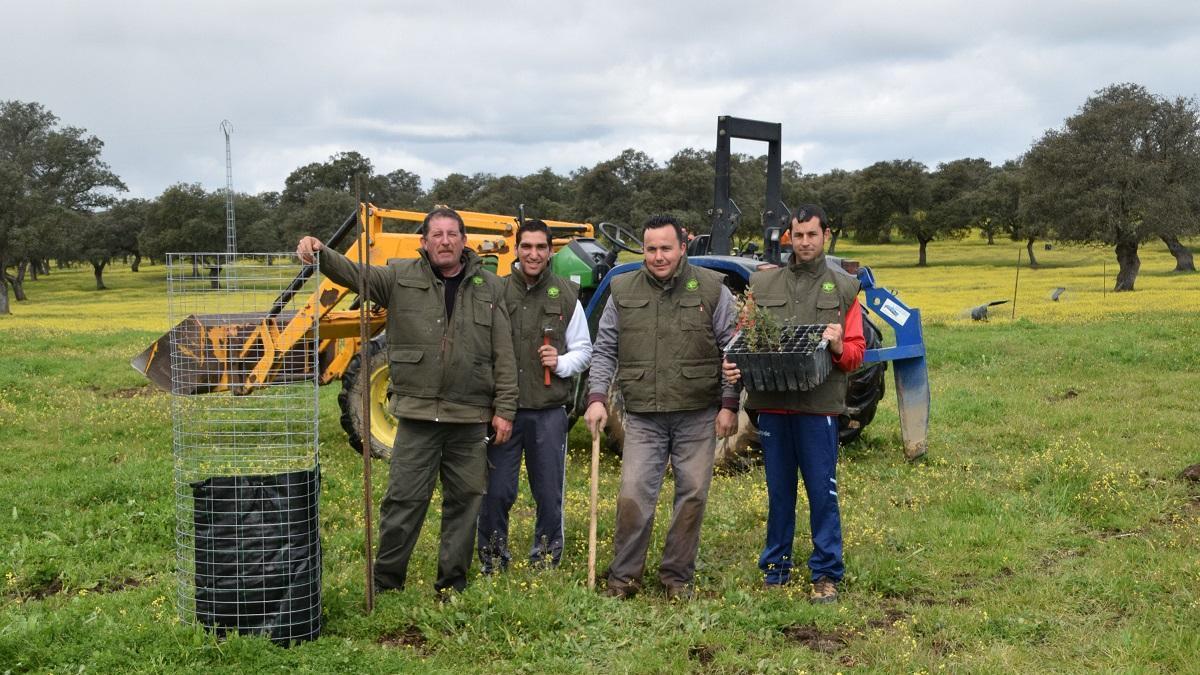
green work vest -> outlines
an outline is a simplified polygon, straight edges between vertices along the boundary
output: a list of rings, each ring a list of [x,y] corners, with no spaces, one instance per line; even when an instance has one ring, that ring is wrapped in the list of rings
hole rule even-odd
[[[721,355],[713,328],[713,313],[721,296],[722,280],[720,275],[712,271],[691,266],[684,258],[673,276],[664,283],[654,278],[645,267],[617,278],[612,285],[612,299],[618,315],[618,366],[617,379],[628,412],[642,413],[697,410],[719,405],[721,396],[720,373]]]
[[[495,392],[492,331],[493,313],[501,310],[505,282],[482,267],[481,259],[470,249],[464,251],[464,277],[458,290],[452,318],[446,318],[443,282],[436,277],[424,251],[420,251],[420,258],[388,261],[395,281],[388,308],[387,340],[392,392],[403,396],[441,400],[483,408],[492,408]],[[406,410],[392,410],[398,416],[405,416]]]
[[[751,275],[750,284],[756,304],[768,310],[779,323],[789,322],[794,325],[841,323],[844,329],[846,315],[855,300],[859,290],[859,281],[848,274],[830,267],[823,254],[809,263],[794,262],[786,267],[758,271]],[[813,390],[802,392],[748,392],[746,407],[759,410],[766,409],[786,410],[822,414],[841,414],[845,409],[847,374],[834,366],[825,382]]]
[[[546,336],[560,355],[567,351],[566,332],[575,312],[578,294],[575,285],[546,269],[532,286],[528,285],[523,274],[515,270],[505,282],[505,302],[509,312],[518,374],[518,408],[543,409],[566,405],[570,402],[573,394],[572,379],[559,378],[551,369],[549,386],[545,385],[544,370],[537,350],[544,344]]]

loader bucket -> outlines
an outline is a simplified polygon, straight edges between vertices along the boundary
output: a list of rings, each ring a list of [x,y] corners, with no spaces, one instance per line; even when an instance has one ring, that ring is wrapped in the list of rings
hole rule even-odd
[[[302,348],[281,351],[276,347],[281,325],[287,325],[295,312],[283,312],[273,315],[263,312],[250,313],[190,315],[131,361],[131,365],[161,389],[181,396],[223,391],[244,394],[263,384],[301,381],[312,376]]]

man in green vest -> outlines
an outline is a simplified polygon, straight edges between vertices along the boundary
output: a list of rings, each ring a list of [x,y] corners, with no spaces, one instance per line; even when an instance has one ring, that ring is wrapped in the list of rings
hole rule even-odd
[[[485,438],[490,421],[498,443],[508,439],[517,404],[517,383],[509,321],[503,302],[504,281],[482,267],[481,258],[465,247],[465,226],[457,211],[439,207],[424,217],[419,258],[389,261],[386,267],[368,266],[367,279],[371,300],[387,307],[387,340],[390,369],[389,408],[398,422],[389,475],[389,485],[380,509],[380,538],[373,583],[378,590],[403,589],[409,562],[440,474],[443,495],[436,592],[462,591],[471,562],[475,526],[486,482]],[[360,266],[310,236],[300,239],[296,254],[309,265],[319,250],[321,273],[343,286],[359,290]]]
[[[509,513],[517,497],[522,454],[536,508],[533,544],[528,558],[535,567],[559,565],[563,547],[563,500],[568,419],[566,408],[573,396],[573,377],[589,366],[592,348],[588,325],[574,284],[550,272],[551,232],[542,220],[527,220],[516,230],[516,253],[519,265],[505,280],[505,301],[510,317],[516,359],[519,398],[511,439],[488,445],[488,483],[479,518],[477,545],[483,573],[489,574],[506,569],[511,558],[508,545]]]
[[[673,510],[658,576],[668,598],[686,600],[694,594],[694,575],[702,522],[713,469],[717,436],[726,437],[736,432],[738,400],[734,387],[721,382],[722,347],[732,337],[735,314],[733,297],[716,272],[689,265],[684,254],[685,241],[682,228],[672,216],[654,216],[643,227],[644,267],[614,279],[611,294],[599,322],[590,374],[586,422],[593,435],[598,435],[607,423],[607,395],[614,377],[618,383],[627,416],[613,546],[614,556],[607,574],[606,595],[629,599],[640,589],[660,489],[668,462],[674,471],[675,487]]]
[[[836,474],[838,451],[838,417],[845,409],[847,375],[861,364],[865,348],[861,309],[856,299],[860,285],[854,277],[827,262],[823,249],[831,230],[824,212],[818,205],[801,205],[790,224],[793,254],[787,266],[755,272],[749,280],[756,304],[770,312],[779,324],[826,324],[821,338],[827,340],[834,367],[826,381],[812,390],[801,392],[749,392],[746,407],[757,411],[768,493],[767,541],[759,560],[766,589],[778,589],[790,581],[797,492],[797,470],[802,475],[809,505],[813,551],[808,561],[812,584],[810,600],[815,603],[835,603],[844,570]],[[740,370],[727,362],[724,367],[727,380],[740,379]]]

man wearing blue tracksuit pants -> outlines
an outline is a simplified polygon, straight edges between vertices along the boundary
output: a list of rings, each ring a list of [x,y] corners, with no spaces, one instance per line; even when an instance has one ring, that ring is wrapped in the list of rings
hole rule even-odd
[[[749,280],[756,304],[770,312],[780,324],[825,324],[824,334],[834,366],[826,382],[806,392],[749,392],[746,407],[759,411],[758,425],[762,444],[769,502],[765,545],[759,560],[766,588],[780,588],[790,580],[796,515],[797,471],[803,479],[809,505],[813,551],[808,560],[812,583],[810,599],[815,603],[836,602],[844,568],[836,473],[838,446],[837,416],[844,410],[847,374],[860,365],[865,349],[861,310],[856,298],[860,286],[855,278],[827,263],[823,250],[830,231],[826,216],[818,205],[801,206],[791,224],[792,257],[788,266],[756,272]],[[727,363],[724,367],[728,380],[741,377],[736,367]]]
[[[509,514],[517,496],[522,455],[536,506],[534,534],[529,560],[534,566],[557,566],[563,550],[563,499],[568,418],[565,407],[572,399],[572,378],[589,366],[592,349],[587,323],[573,283],[550,272],[551,232],[542,220],[526,220],[516,232],[518,267],[506,280],[505,303],[511,318],[512,341],[516,354],[518,390],[517,411],[510,440],[487,447],[488,472],[487,487],[478,519],[477,545],[484,575],[507,569],[511,556],[508,545]]]

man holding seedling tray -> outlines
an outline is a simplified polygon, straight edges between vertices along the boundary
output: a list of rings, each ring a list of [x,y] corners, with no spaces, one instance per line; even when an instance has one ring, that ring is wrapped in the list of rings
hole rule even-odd
[[[759,411],[758,424],[763,452],[769,502],[766,543],[759,560],[766,589],[778,589],[790,581],[796,512],[797,471],[803,477],[809,504],[813,551],[808,560],[812,583],[810,601],[822,604],[836,602],[844,568],[841,524],[837,496],[838,415],[844,411],[848,374],[861,364],[865,348],[861,309],[856,299],[860,285],[854,277],[827,263],[823,250],[830,233],[827,217],[818,205],[804,205],[797,210],[790,229],[793,254],[787,266],[755,272],[750,280],[755,303],[781,325],[825,324],[820,338],[826,342],[833,366],[824,382],[804,391],[748,391],[747,408]],[[743,375],[736,365],[728,362],[723,366],[727,380],[736,381]]]

